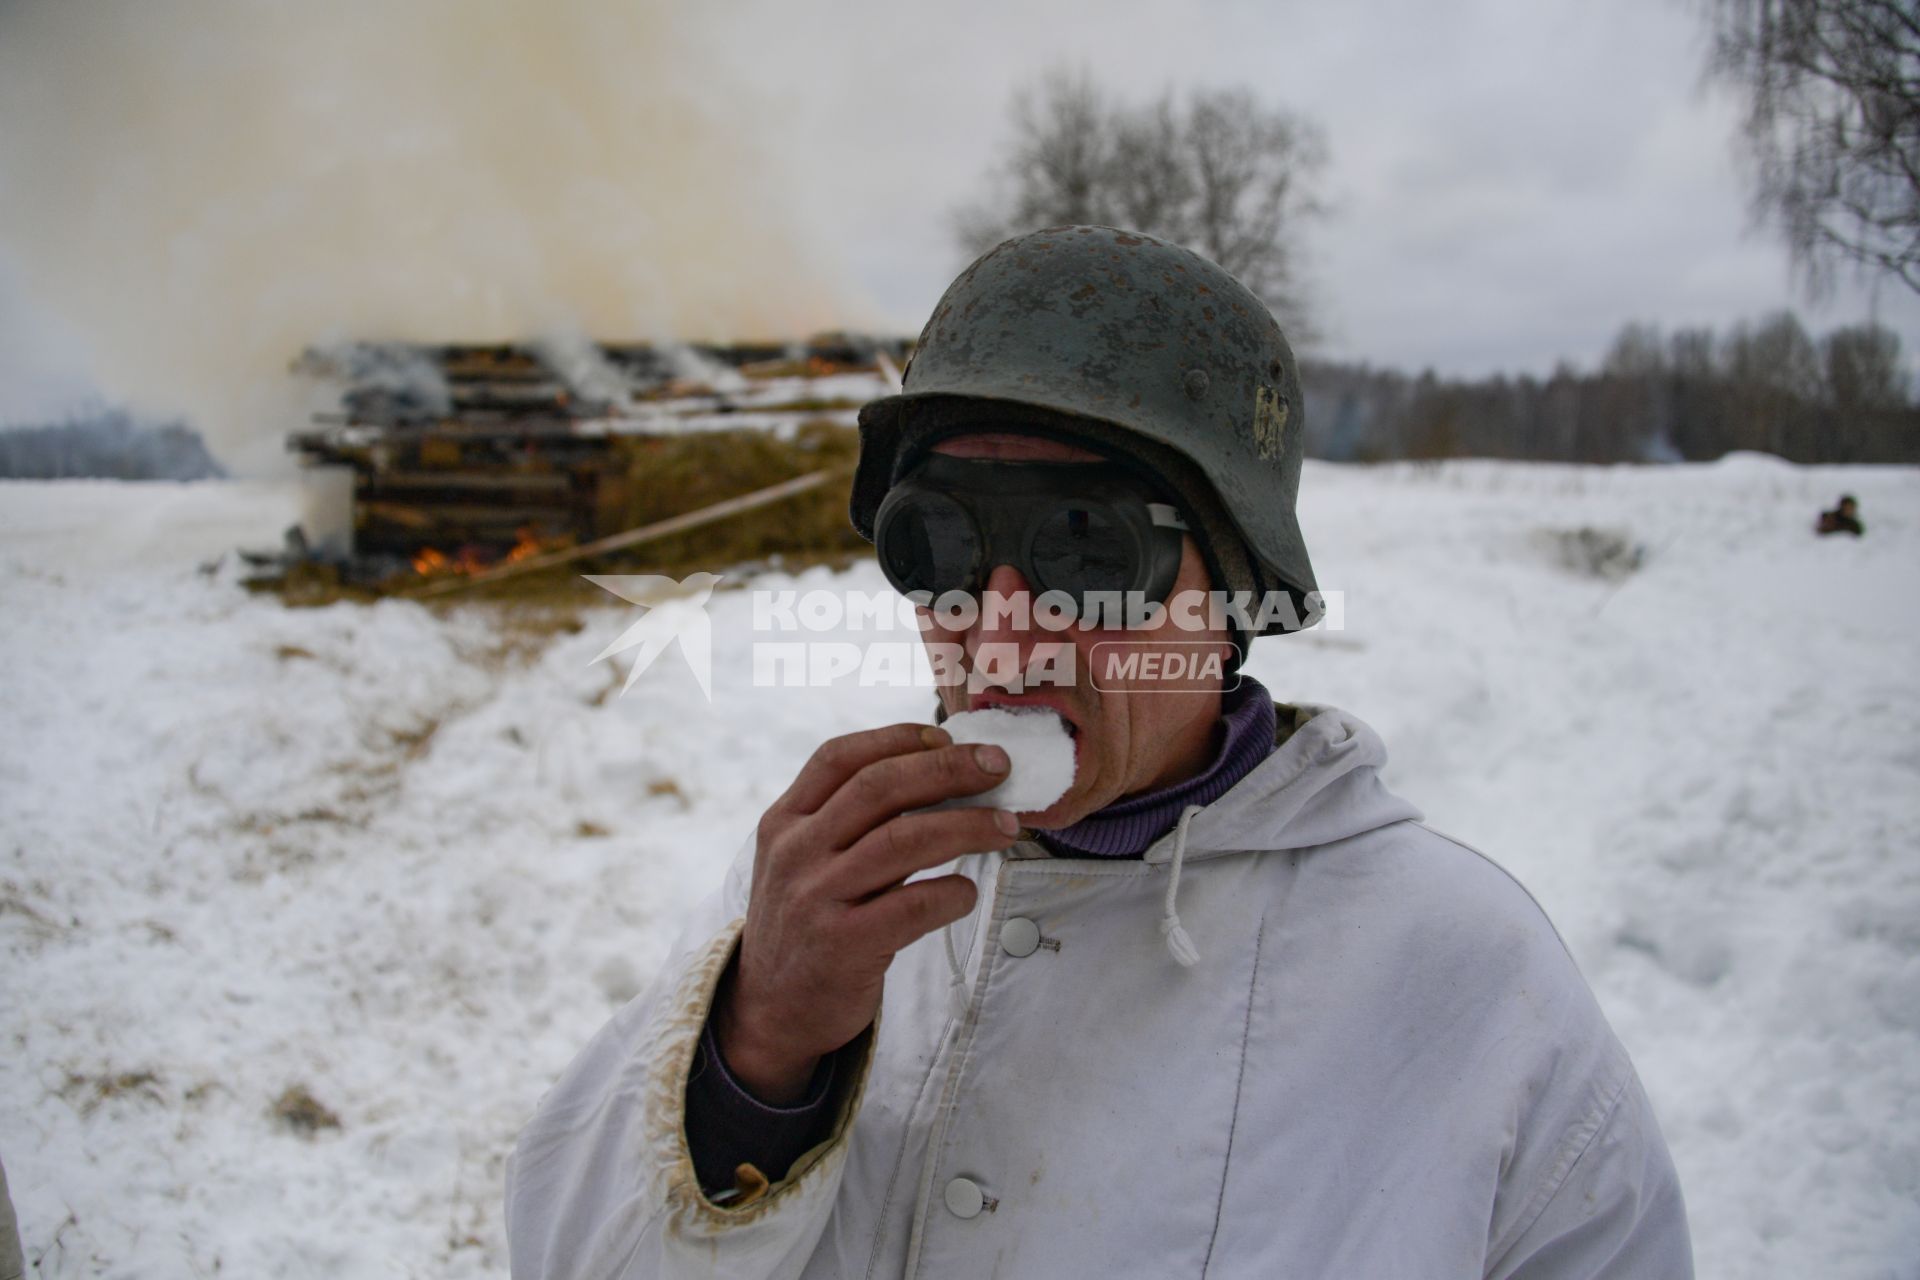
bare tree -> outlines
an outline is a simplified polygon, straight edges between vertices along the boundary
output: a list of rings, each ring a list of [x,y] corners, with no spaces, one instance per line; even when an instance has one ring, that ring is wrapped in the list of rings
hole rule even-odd
[[[1920,405],[1909,400],[1900,340],[1891,330],[1871,324],[1840,328],[1815,341],[1791,313],[1783,312],[1718,333],[1709,328],[1682,329],[1664,337],[1653,324],[1631,323],[1620,331],[1598,371],[1586,372],[1564,362],[1544,381],[1528,376],[1461,381],[1307,358],[1301,363],[1308,407],[1305,445],[1309,456],[1344,461],[1421,457],[1480,456],[1589,462],[1711,460],[1733,450],[1765,450],[1799,463],[1911,463],[1920,459]]]
[[[1715,337],[1711,328],[1692,328],[1675,331],[1670,337],[1668,344],[1668,365],[1676,376],[1699,382],[1711,381],[1715,376]]]
[[[968,251],[979,252],[1014,233],[1050,225],[1111,222],[1114,209],[1110,187],[1117,138],[1112,127],[1114,111],[1099,88],[1084,74],[1056,68],[1035,84],[1017,90],[1010,110],[1017,144],[994,177],[1003,190],[992,205],[963,209],[957,216],[958,231]]]
[[[1650,324],[1634,322],[1622,327],[1602,364],[1603,374],[1626,378],[1663,378],[1669,370],[1667,346],[1658,328]]]
[[[1735,386],[1760,397],[1789,398],[1811,402],[1819,399],[1823,389],[1823,376],[1818,349],[1796,315],[1789,311],[1780,311],[1768,315],[1755,324],[1737,323],[1724,340],[1721,359],[1724,376]]]
[[[1742,138],[1755,168],[1755,209],[1783,229],[1796,262],[1816,291],[1830,282],[1833,266],[1849,263],[1893,276],[1920,293],[1920,5],[1914,0],[1703,0],[1714,24],[1712,71],[1743,88],[1748,100]]]
[[[1870,324],[1840,328],[1829,334],[1821,345],[1825,368],[1825,385],[1829,402],[1844,410],[1869,409],[1904,409],[1908,404],[1908,374],[1902,366],[1899,336],[1885,327]]]
[[[1246,90],[1197,90],[1178,100],[1171,92],[1139,106],[1115,101],[1083,72],[1055,69],[1016,93],[1012,109],[1013,147],[989,177],[990,198],[956,213],[955,226],[964,249],[976,254],[1016,234],[1049,226],[1091,222],[1142,231],[1192,248],[1232,273],[1269,304],[1297,342],[1311,335],[1299,265],[1303,224],[1323,210],[1313,188],[1326,163],[1326,147],[1320,127],[1296,113],[1263,104]]]

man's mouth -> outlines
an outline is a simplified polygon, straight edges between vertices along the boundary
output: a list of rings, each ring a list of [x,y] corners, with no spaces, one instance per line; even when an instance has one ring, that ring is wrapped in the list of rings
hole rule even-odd
[[[1001,690],[987,690],[971,695],[966,710],[980,710],[995,706],[1011,710],[1030,709],[1043,709],[1052,711],[1061,718],[1071,738],[1078,738],[1081,726],[1059,697],[1053,694],[1033,691],[1014,694]]]

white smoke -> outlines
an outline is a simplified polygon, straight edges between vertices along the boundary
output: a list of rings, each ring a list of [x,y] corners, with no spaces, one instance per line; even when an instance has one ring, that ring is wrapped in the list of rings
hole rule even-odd
[[[303,354],[294,371],[327,380],[331,384],[385,393],[418,408],[420,413],[445,414],[452,408],[451,391],[441,366],[416,347],[394,344],[339,341],[314,345]]]
[[[578,330],[570,328],[546,332],[536,339],[534,345],[544,364],[558,376],[574,396],[588,401],[605,403],[617,409],[630,403],[636,388],[627,376],[609,360],[596,344]]]
[[[652,0],[527,5],[504,0],[420,0],[408,3],[46,3],[0,4],[0,237],[31,305],[85,338],[88,365],[106,395],[191,418],[230,465],[255,471],[282,461],[281,435],[301,424],[303,403],[287,362],[320,337],[427,342],[523,340],[556,333],[627,342],[785,337],[859,323],[866,316],[821,248],[782,219],[795,181],[750,87],[731,82],[693,8]]]

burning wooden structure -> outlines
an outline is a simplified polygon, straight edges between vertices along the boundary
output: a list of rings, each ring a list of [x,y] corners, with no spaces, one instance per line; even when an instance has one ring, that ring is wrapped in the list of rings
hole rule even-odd
[[[660,504],[647,486],[675,483],[651,473],[666,441],[693,432],[747,428],[784,432],[816,419],[850,424],[859,404],[893,389],[906,343],[835,334],[791,346],[665,347],[637,344],[454,345],[358,344],[303,352],[293,370],[338,385],[338,410],[315,415],[313,428],[292,435],[289,446],[309,468],[336,469],[347,489],[348,577],[372,583],[402,572],[473,571],[625,531]]]

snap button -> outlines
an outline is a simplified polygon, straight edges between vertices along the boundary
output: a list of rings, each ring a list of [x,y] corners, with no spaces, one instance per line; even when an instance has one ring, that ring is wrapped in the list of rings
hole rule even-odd
[[[1008,954],[1017,958],[1031,955],[1038,947],[1040,940],[1040,930],[1035,922],[1026,917],[1011,917],[1003,923],[999,937],[1001,947]]]
[[[982,1212],[985,1202],[984,1194],[978,1184],[966,1177],[956,1177],[947,1183],[944,1189],[944,1203],[954,1215],[963,1219],[972,1219]]]

